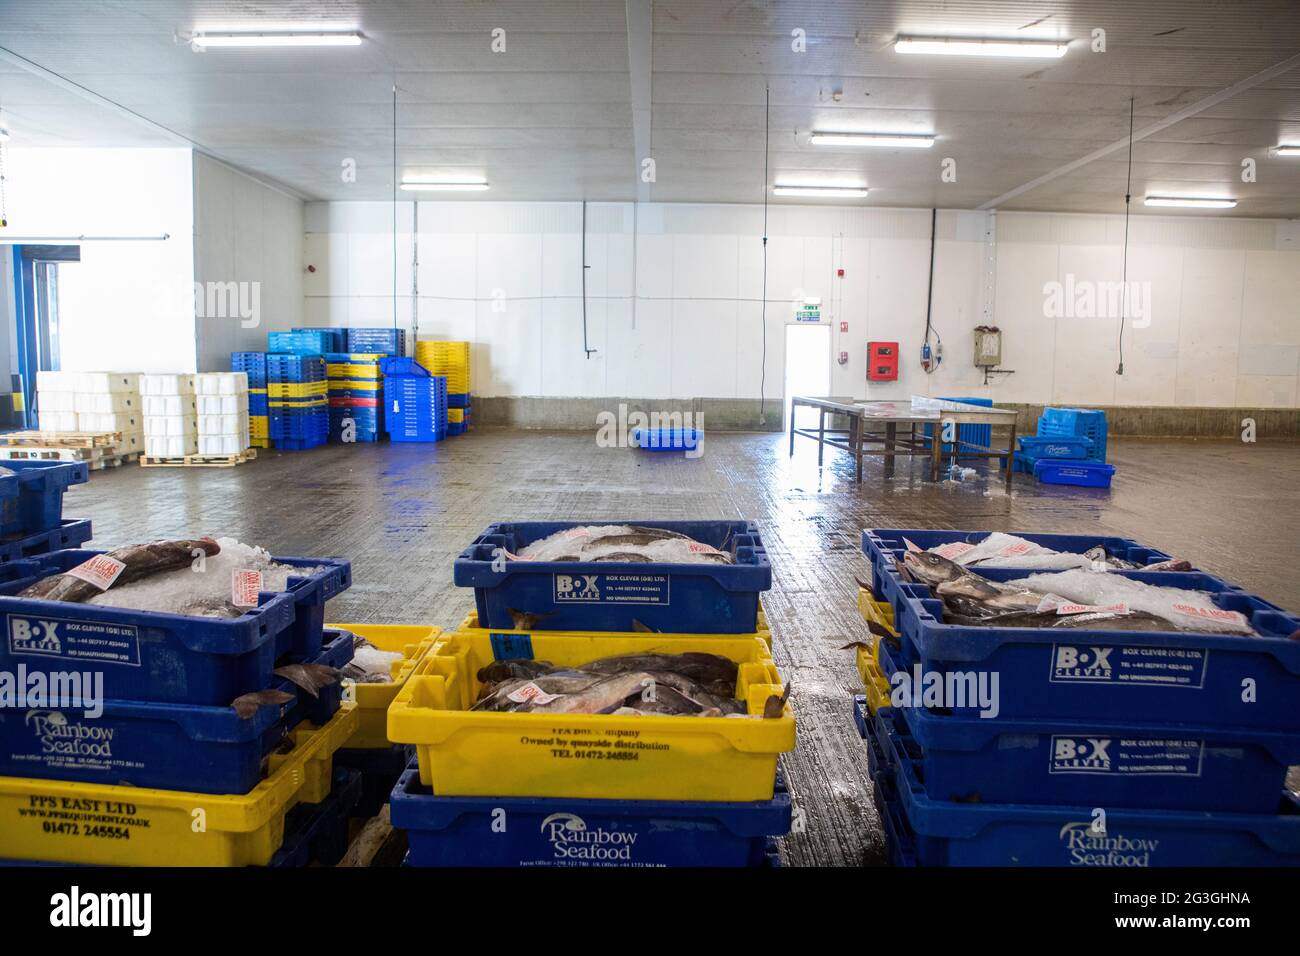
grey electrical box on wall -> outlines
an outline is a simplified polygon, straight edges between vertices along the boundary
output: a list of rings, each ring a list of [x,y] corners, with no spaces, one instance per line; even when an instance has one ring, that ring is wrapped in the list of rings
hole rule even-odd
[[[983,368],[992,368],[1001,364],[1001,332],[996,328],[981,326],[974,329],[974,365]]]

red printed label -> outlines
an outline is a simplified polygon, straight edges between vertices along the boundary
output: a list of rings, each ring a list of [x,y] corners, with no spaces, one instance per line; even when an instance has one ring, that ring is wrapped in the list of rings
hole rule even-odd
[[[100,554],[66,572],[69,575],[90,584],[103,591],[111,587],[121,573],[127,567],[125,563],[109,556]]]
[[[512,701],[520,704],[532,702],[541,706],[557,699],[559,695],[548,694],[533,682],[529,681],[506,696]]]
[[[263,587],[263,576],[260,570],[237,569],[232,572],[232,603],[237,607],[258,607],[258,596]]]
[[[931,549],[931,552],[949,560],[955,560],[966,553],[974,549],[974,545],[963,542],[951,542]]]
[[[1005,557],[1011,557],[1026,554],[1033,546],[1029,541],[1021,541],[1009,545],[1003,548],[998,552],[998,556]]]
[[[1245,616],[1238,612],[1216,608],[1207,608],[1175,603],[1172,608],[1187,616],[1244,625],[1248,624]]]

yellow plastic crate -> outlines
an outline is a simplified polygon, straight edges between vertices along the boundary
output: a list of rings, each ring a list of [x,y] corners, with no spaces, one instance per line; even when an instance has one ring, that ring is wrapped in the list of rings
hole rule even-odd
[[[448,408],[448,419],[449,423],[463,423],[464,419],[465,409],[461,408]]]
[[[382,379],[337,379],[331,378],[328,384],[330,391],[341,391],[345,390],[356,391],[378,391],[382,386]]]
[[[304,398],[323,397],[327,394],[328,382],[322,381],[314,382],[274,382],[268,383],[267,391],[269,399],[284,398]]]
[[[280,408],[300,409],[324,407],[328,405],[328,398],[322,396],[318,398],[314,397],[310,398],[298,399],[291,400],[287,399],[270,399],[267,404],[271,409]]]
[[[415,357],[418,363],[434,375],[448,377],[448,392],[452,394],[466,394],[470,392],[470,343],[465,341],[422,341],[416,343]]]
[[[331,380],[338,379],[359,378],[364,379],[379,378],[381,374],[379,363],[328,363],[326,367],[327,378]]]
[[[560,634],[608,639],[616,639],[626,636],[627,632],[569,632],[504,630],[495,627],[489,633],[525,635],[530,637]],[[770,650],[772,642],[770,630],[761,602],[757,614],[756,630],[753,634],[729,635],[742,638],[757,637],[763,641]],[[481,632],[486,635],[490,631],[480,628],[476,610],[471,610],[463,620],[457,631],[464,632]],[[667,636],[707,640],[711,635],[675,633]],[[631,632],[637,636],[650,636],[642,632]]]
[[[892,605],[887,602],[875,601],[870,591],[864,588],[859,588],[858,605],[862,617],[869,622],[875,623],[888,629],[897,636],[897,632],[894,628],[894,615]]]
[[[864,686],[868,712],[874,715],[879,708],[890,705],[891,695],[891,683],[882,673],[879,662],[879,639],[875,639],[870,647],[859,646],[856,650],[856,660],[858,671]]]
[[[326,628],[345,630],[364,638],[382,651],[402,653],[405,657],[391,666],[391,682],[379,684],[346,682],[344,691],[345,698],[356,703],[359,719],[357,729],[345,746],[355,749],[379,749],[393,746],[387,736],[387,709],[418,663],[442,635],[442,628],[423,625],[325,624]]]
[[[788,703],[781,718],[573,715],[468,711],[479,691],[478,670],[495,659],[493,631],[463,631],[442,637],[418,664],[388,711],[388,739],[417,746],[421,782],[443,796],[511,796],[718,801],[758,801],[772,798],[778,755],[795,747],[795,719]],[[665,653],[706,652],[726,656],[740,665],[737,691],[751,715],[760,714],[770,696],[783,693],[783,683],[766,644],[756,637],[716,635],[688,637],[638,633],[607,635],[536,631],[527,638],[534,658],[572,666],[607,656],[646,652]]]
[[[249,388],[248,391],[250,395],[263,395],[267,394],[267,388],[263,387],[264,388]]]
[[[328,724],[318,729],[304,723],[289,734],[294,748],[286,754],[271,754],[268,775],[250,793],[231,796],[0,776],[0,843],[7,858],[81,864],[131,866],[265,866],[283,843],[285,815],[298,803],[320,803],[330,792],[333,756],[355,731],[358,719],[356,705],[345,702]]]
[[[250,437],[255,438],[267,438],[269,435],[269,416],[249,416],[250,433]]]
[[[251,447],[258,448],[270,448],[271,446],[269,438],[265,437],[252,437],[250,440]]]

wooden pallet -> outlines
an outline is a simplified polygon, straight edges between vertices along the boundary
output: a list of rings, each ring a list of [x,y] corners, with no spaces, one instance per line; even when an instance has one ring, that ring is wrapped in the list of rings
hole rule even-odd
[[[36,447],[47,449],[59,448],[88,450],[115,447],[121,442],[121,432],[45,432],[31,430],[6,433],[0,433],[0,445],[7,446]]]
[[[190,455],[175,457],[154,457],[142,455],[139,462],[142,467],[232,467],[257,458],[257,450],[251,447],[237,455]]]
[[[88,448],[66,447],[17,446],[0,446],[0,461],[39,461],[62,462],[84,462],[90,470],[97,470],[125,463],[134,459],[140,452],[118,453],[115,446]]]
[[[112,467],[116,467],[134,462],[142,455],[140,451],[119,454],[106,454],[98,458],[89,460],[87,464],[90,471],[101,470]]]

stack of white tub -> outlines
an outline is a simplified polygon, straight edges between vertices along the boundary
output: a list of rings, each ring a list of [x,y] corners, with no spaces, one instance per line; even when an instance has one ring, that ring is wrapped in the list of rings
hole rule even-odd
[[[118,454],[132,454],[143,450],[143,424],[139,374],[126,372],[92,372],[40,371],[37,375],[37,407],[41,431],[52,432],[121,433]]]
[[[192,374],[146,374],[139,377],[144,426],[145,456],[152,458],[173,458],[199,454],[196,390],[196,376]]]
[[[221,372],[217,373],[201,373],[196,376],[198,424],[198,454],[206,456],[239,455],[251,446],[250,433],[248,380],[245,372]]]

